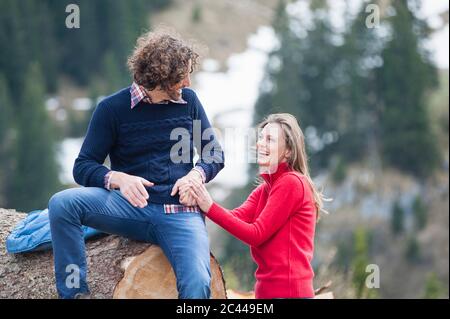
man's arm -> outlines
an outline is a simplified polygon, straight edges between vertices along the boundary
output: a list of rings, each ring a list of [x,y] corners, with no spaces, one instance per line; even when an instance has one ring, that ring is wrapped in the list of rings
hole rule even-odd
[[[78,157],[75,161],[73,172],[74,179],[79,185],[90,187],[100,187],[108,189],[113,188],[118,188],[121,192],[133,206],[142,208],[146,206],[149,195],[145,188],[153,186],[153,184],[143,178],[126,174],[122,172],[115,172],[103,165],[105,159],[114,145],[117,136],[116,123],[111,109],[109,109],[107,104],[101,102],[96,108],[91,119],[85,139]]]
[[[94,111],[88,127],[87,133],[80,151],[73,168],[73,176],[75,181],[80,185],[87,187],[105,187],[105,176],[111,171],[103,164],[113,145],[114,145],[117,134],[115,121],[111,110],[106,103],[100,102]]]
[[[193,138],[194,145],[200,157],[195,166],[188,174],[176,182],[172,190],[171,195],[174,196],[180,189],[180,187],[189,183],[189,180],[194,179],[202,183],[207,183],[213,179],[224,166],[224,153],[216,137],[201,103],[195,93],[193,91],[193,110],[194,128]],[[192,206],[196,204],[195,200],[187,193],[180,193],[180,201],[183,205]],[[199,135],[195,130],[198,125],[200,129]]]
[[[217,138],[201,103],[196,94],[194,92],[194,118],[200,125],[201,134],[200,139],[194,134],[194,145],[200,157],[195,166],[195,168],[203,172],[205,176],[205,183],[207,183],[213,179],[224,167],[224,154],[221,146]]]

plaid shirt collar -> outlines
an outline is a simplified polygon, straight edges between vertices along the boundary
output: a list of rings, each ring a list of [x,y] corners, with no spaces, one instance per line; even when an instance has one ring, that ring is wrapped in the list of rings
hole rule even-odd
[[[183,104],[187,104],[187,103],[183,98],[179,98],[181,99],[176,101],[174,100],[164,100],[160,102],[156,103],[153,103],[150,97],[142,87],[140,86],[135,82],[133,82],[130,88],[131,98],[131,109],[132,109],[138,104],[142,101],[146,103],[155,104],[166,104],[170,103]]]

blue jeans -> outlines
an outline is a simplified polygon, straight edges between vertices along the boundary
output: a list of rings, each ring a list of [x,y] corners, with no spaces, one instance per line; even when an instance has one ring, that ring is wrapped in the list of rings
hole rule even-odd
[[[87,271],[85,248],[81,226],[85,225],[107,233],[120,235],[132,239],[156,244],[160,246],[171,264],[176,276],[179,299],[209,299],[211,275],[210,270],[210,256],[209,243],[204,216],[200,213],[165,213],[162,204],[149,203],[145,208],[133,207],[118,190],[110,191],[105,189],[93,187],[82,187],[64,190],[52,196],[49,202],[49,214],[54,256],[54,262],[57,290],[60,298],[72,298],[79,293],[89,293],[86,275]],[[72,280],[74,273],[79,271],[79,284]]]

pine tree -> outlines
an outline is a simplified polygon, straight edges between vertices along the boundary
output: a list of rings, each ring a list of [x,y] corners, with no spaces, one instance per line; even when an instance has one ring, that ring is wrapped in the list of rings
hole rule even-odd
[[[56,42],[54,19],[48,19],[53,15],[48,6],[45,2],[39,2],[35,12],[31,13],[37,17],[37,27],[33,35],[38,41],[37,50],[34,55],[36,56],[35,60],[39,62],[45,71],[43,74],[48,92],[55,92],[58,87],[58,67],[60,63],[59,58],[60,58],[58,46]]]
[[[432,272],[428,274],[425,285],[425,289],[423,298],[426,299],[433,299],[444,298],[446,293],[445,288],[445,287],[440,281],[438,278],[437,274],[434,272]]]
[[[0,154],[5,155],[2,152],[2,147],[4,147],[6,143],[7,133],[8,135],[11,123],[11,103],[8,86],[4,75],[0,73],[0,115],[1,113],[0,120]]]
[[[24,83],[24,77],[26,70],[26,63],[29,59],[29,50],[27,50],[27,43],[25,23],[26,18],[21,10],[21,2],[12,0],[4,0],[0,2],[0,70],[5,76],[12,96],[18,96],[20,93],[20,89]]]
[[[99,71],[100,67],[99,62],[103,53],[104,48],[101,44],[104,28],[108,27],[100,24],[98,17],[104,13],[96,8],[96,1],[80,0],[77,3],[80,9],[80,29],[66,29],[64,21],[61,21],[61,32],[60,37],[62,53],[61,62],[61,66],[64,72],[72,76],[78,85],[88,85],[90,81],[91,76]],[[65,0],[62,10],[64,11],[65,6],[72,2],[69,0]],[[63,14],[64,20],[67,14]]]
[[[58,87],[58,76],[67,75],[79,85],[88,85],[101,71],[101,62],[107,52],[113,52],[118,62],[121,80],[129,79],[126,67],[126,58],[132,50],[137,37],[144,31],[149,29],[149,17],[152,10],[159,10],[171,3],[171,0],[160,0],[149,2],[145,0],[130,0],[126,1],[114,0],[79,0],[74,3],[80,7],[80,29],[67,29],[66,24],[66,6],[75,2],[68,0],[41,0],[37,2],[33,0],[1,0],[0,5],[0,71],[5,74],[12,96],[18,96],[24,84],[24,79],[29,61],[38,61],[42,67],[46,85],[49,92],[55,92]]]
[[[401,206],[399,202],[395,202],[393,208],[392,207],[391,225],[391,229],[394,235],[398,235],[404,231],[404,211]]]
[[[13,207],[19,210],[26,211],[46,208],[51,195],[55,193],[60,187],[60,183],[58,179],[58,166],[56,162],[55,136],[52,130],[52,124],[49,119],[44,104],[44,94],[43,79],[39,64],[35,63],[30,66],[26,75],[26,79],[22,98],[20,102],[22,106],[21,110],[18,115],[17,128],[17,141],[15,147],[14,157],[15,163],[13,173],[11,179],[11,186],[8,190],[9,195],[8,200],[9,207]]]
[[[280,47],[270,54],[265,78],[261,86],[261,94],[255,106],[255,122],[259,122],[264,117],[270,113],[286,112],[295,115],[307,136],[307,142],[310,141],[308,132],[313,133],[318,143],[307,143],[308,151],[311,158],[312,171],[318,168],[327,166],[331,157],[329,153],[331,148],[332,141],[327,141],[333,133],[339,130],[338,97],[337,84],[334,77],[334,70],[336,63],[337,45],[332,41],[334,32],[330,23],[330,16],[329,9],[325,1],[315,0],[310,3],[310,10],[312,18],[311,26],[306,25],[297,17],[287,15],[284,1],[280,1],[274,23],[274,27],[280,43]],[[296,29],[292,29],[292,25],[297,25]]]
[[[115,66],[114,68],[115,76],[119,77],[113,81],[119,82],[123,85],[130,80],[126,65],[127,58],[132,51],[137,38],[141,33],[149,28],[149,4],[142,0],[136,0],[128,2],[112,0],[101,0],[98,4],[97,10],[104,13],[104,22],[105,26],[102,30],[104,54],[103,60],[109,60],[114,59]],[[102,1],[106,4],[102,6]]]
[[[357,228],[354,233],[354,255],[352,263],[353,275],[353,282],[357,298],[376,298],[378,294],[375,289],[369,289],[366,285],[366,279],[368,275],[366,268],[369,264],[369,237],[366,230],[363,228]]]
[[[102,74],[108,81],[106,90],[107,94],[110,94],[117,91],[125,85],[123,73],[123,69],[119,67],[119,63],[118,60],[113,52],[110,51],[105,54],[102,64]]]
[[[344,36],[344,44],[338,48],[338,57],[336,61],[337,65],[335,69],[339,90],[339,113],[346,115],[340,117],[339,139],[336,144],[335,150],[346,163],[358,161],[368,157],[373,167],[379,167],[379,153],[378,144],[379,134],[379,110],[377,98],[376,83],[374,74],[377,58],[382,48],[382,42],[376,28],[368,28],[366,24],[367,17],[366,8],[368,1],[364,1],[354,19],[349,19]]]
[[[8,87],[6,82],[6,78],[0,73],[0,207],[4,207],[5,201],[4,194],[5,196],[5,189],[8,187],[7,182],[10,180],[8,175],[10,172],[10,155],[12,138],[11,133],[13,128],[12,123],[13,121],[11,111],[11,101]]]
[[[413,203],[413,212],[415,220],[415,226],[418,231],[422,230],[426,227],[427,223],[428,215],[427,209],[419,196],[417,196]]]
[[[420,251],[420,245],[415,235],[409,237],[406,243],[405,256],[407,261],[411,263],[416,263],[420,261],[421,254]]]
[[[436,85],[436,69],[430,62],[427,53],[421,46],[427,32],[423,31],[423,24],[410,9],[408,5],[412,3],[405,0],[400,0],[391,2],[396,14],[388,19],[391,27],[390,39],[383,50],[381,56],[384,64],[377,71],[378,93],[383,106],[383,111],[381,116],[382,134],[382,154],[386,163],[400,169],[423,177],[430,174],[437,165],[440,157],[435,140],[430,127],[425,98],[427,91]]]
[[[196,4],[195,2],[193,9],[192,7],[191,20],[194,25],[195,24],[199,23],[202,19],[202,5],[197,2]]]

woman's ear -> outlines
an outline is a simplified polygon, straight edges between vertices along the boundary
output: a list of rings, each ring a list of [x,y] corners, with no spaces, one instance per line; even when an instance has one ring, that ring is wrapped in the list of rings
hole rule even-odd
[[[284,155],[287,160],[289,160],[291,156],[292,153],[290,149],[286,149],[285,154],[286,155]]]

